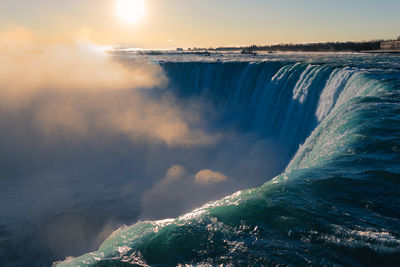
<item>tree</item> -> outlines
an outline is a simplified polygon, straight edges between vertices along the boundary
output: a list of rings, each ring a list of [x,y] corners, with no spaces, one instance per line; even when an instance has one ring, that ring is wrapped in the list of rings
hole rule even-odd
[[[397,41],[400,41],[400,35],[397,39]]]

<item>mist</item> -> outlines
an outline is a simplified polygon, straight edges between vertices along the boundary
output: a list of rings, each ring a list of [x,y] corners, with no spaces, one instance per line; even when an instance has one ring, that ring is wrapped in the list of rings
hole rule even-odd
[[[123,224],[131,224],[140,220],[169,218],[182,214],[200,205],[241,189],[260,185],[283,169],[287,161],[286,156],[274,142],[249,129],[242,129],[240,120],[230,120],[229,108],[217,111],[206,99],[181,100],[170,91],[168,79],[160,66],[154,63],[131,63],[118,60],[106,48],[87,43],[79,43],[72,45],[36,45],[28,33],[20,30],[14,34],[7,34],[6,42],[0,42],[0,158],[0,201],[1,211],[0,230],[2,238],[0,254],[19,258],[40,257],[45,263],[95,250],[109,234]],[[20,36],[12,42],[11,36]]]

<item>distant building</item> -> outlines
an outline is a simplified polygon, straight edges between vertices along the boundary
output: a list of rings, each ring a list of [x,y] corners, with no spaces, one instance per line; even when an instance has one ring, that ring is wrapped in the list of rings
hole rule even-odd
[[[400,51],[400,36],[397,41],[385,41],[381,43],[381,50],[391,50]]]
[[[177,48],[177,51],[183,51],[183,48]]]

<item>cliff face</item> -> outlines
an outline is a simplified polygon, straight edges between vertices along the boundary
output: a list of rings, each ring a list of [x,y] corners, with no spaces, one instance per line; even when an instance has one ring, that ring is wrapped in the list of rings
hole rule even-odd
[[[400,41],[389,41],[385,42],[382,42],[381,45],[381,50],[400,50]]]

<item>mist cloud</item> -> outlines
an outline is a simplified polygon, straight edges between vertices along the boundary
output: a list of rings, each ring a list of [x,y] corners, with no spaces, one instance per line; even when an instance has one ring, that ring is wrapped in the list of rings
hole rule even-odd
[[[172,165],[169,169],[163,179],[157,183],[145,193],[142,198],[142,213],[141,217],[144,219],[154,219],[165,218],[173,216],[177,216],[203,203],[205,199],[209,200],[219,195],[218,192],[225,191],[223,188],[230,188],[222,182],[228,182],[227,176],[223,173],[206,169],[198,171],[197,173],[188,171],[184,166],[178,165]]]
[[[224,173],[214,171],[206,169],[198,172],[195,176],[195,181],[200,184],[210,184],[215,183],[222,182],[227,180],[227,177]]]
[[[6,239],[20,249],[14,253],[22,258],[26,256],[28,246],[34,255],[48,250],[59,258],[69,255],[75,256],[95,249],[110,230],[124,224],[133,224],[139,219],[160,219],[180,215],[209,201],[217,199],[241,189],[260,185],[282,169],[286,160],[275,143],[249,130],[242,130],[241,120],[231,114],[228,109],[214,110],[212,103],[198,99],[190,100],[177,98],[170,90],[167,78],[159,65],[151,63],[136,63],[118,59],[104,47],[88,43],[78,43],[74,45],[41,45],[30,32],[22,28],[15,28],[0,34],[0,167],[2,171],[0,179],[1,212],[0,227],[9,224],[15,233],[7,233]]]
[[[69,132],[76,137],[86,137],[97,133],[110,134],[122,134],[132,138],[146,138],[160,140],[171,146],[190,145],[213,142],[213,138],[204,134],[201,130],[192,130],[189,124],[184,120],[180,110],[172,105],[170,99],[155,100],[137,89],[152,88],[164,88],[168,81],[157,64],[139,64],[127,66],[116,61],[101,47],[87,43],[82,43],[72,46],[53,45],[36,49],[32,35],[21,27],[0,35],[0,58],[2,63],[0,67],[0,79],[1,83],[0,100],[1,111],[16,114],[32,114],[32,127],[39,130],[47,137]],[[11,54],[10,46],[13,50]]]
[[[32,250],[50,251],[59,257],[80,254],[96,248],[109,231],[110,225],[117,227],[121,223],[134,223],[140,213],[140,201],[142,194],[163,177],[170,163],[165,158],[166,154],[183,149],[214,144],[218,139],[218,135],[208,134],[202,128],[203,123],[197,116],[181,110],[172,94],[165,90],[168,82],[160,66],[152,63],[126,63],[117,59],[103,47],[88,43],[42,45],[36,40],[35,36],[25,29],[16,27],[0,34],[0,167],[2,171],[0,179],[0,192],[2,197],[0,229],[9,223],[16,232],[4,234],[7,241],[22,249],[14,251],[16,255],[26,255],[26,245]],[[26,241],[26,236],[36,236],[30,241]],[[44,244],[44,246],[32,244],[28,242]]]

